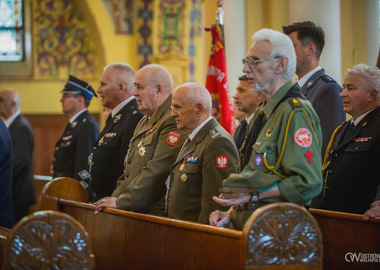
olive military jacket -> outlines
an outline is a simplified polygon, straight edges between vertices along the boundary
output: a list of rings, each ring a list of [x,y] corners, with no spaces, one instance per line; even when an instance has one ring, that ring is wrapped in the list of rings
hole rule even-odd
[[[171,174],[169,179],[167,203],[168,209],[168,217],[209,224],[209,216],[211,212],[217,209],[225,211],[227,209],[219,205],[213,201],[212,196],[217,196],[220,194],[219,190],[222,186],[222,180],[226,178],[229,174],[237,172],[238,157],[238,153],[234,142],[232,138],[216,120],[212,118],[203,126],[191,141],[184,146],[172,167]]]
[[[309,204],[312,198],[320,193],[322,186],[322,174],[321,170],[322,164],[321,152],[322,140],[321,128],[318,117],[309,102],[300,98],[289,98],[280,102],[293,85],[292,82],[288,82],[277,91],[267,103],[260,106],[256,112],[262,110],[267,120],[261,129],[257,139],[253,146],[253,150],[248,164],[243,170],[241,174],[231,174],[227,179],[223,181],[223,186],[227,188],[254,188],[263,191],[277,185],[284,197],[282,198],[269,198],[261,200],[257,207],[267,203],[278,202],[292,202],[302,205]],[[245,216],[244,221],[256,209],[252,208],[249,214]],[[255,121],[259,113],[255,113]],[[264,165],[266,160],[268,166]]]
[[[323,209],[360,214],[364,214],[370,207],[371,203],[375,200],[377,192],[377,188],[380,182],[380,108],[379,106],[363,118],[347,136],[346,133],[351,120],[345,122],[342,126],[338,128],[332,137],[326,155],[323,172],[325,181],[323,203]]]
[[[184,142],[189,135],[177,129],[175,120],[171,117],[171,95],[157,110],[151,118],[144,116],[138,124],[129,145],[129,152],[126,158],[126,166],[123,174],[118,180],[117,187],[111,195],[117,198],[116,205],[118,209],[128,210],[161,215],[165,215],[165,201],[166,187],[165,182],[170,173],[170,169],[176,158]]]

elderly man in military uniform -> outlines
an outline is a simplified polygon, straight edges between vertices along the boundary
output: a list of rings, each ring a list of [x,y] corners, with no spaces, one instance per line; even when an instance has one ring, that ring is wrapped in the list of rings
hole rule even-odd
[[[322,135],[318,117],[311,105],[302,95],[298,86],[291,82],[296,66],[296,58],[293,45],[289,37],[282,33],[268,29],[262,29],[253,35],[254,42],[248,53],[247,58],[243,60],[243,70],[247,75],[253,91],[259,91],[266,97],[262,105],[258,108],[254,118],[257,134],[249,162],[240,174],[232,174],[222,182],[224,190],[219,197],[214,197],[215,201],[224,206],[235,206],[227,212],[215,211],[210,216],[210,224],[222,227],[227,225],[231,220],[234,228],[241,229],[254,210],[264,205],[275,202],[291,202],[307,206],[313,197],[320,193],[322,187],[321,158]]]
[[[376,199],[377,189],[380,183],[380,75],[380,71],[377,67],[360,64],[349,70],[343,84],[343,90],[341,97],[343,101],[344,111],[353,117],[335,130],[326,153],[323,169],[324,180],[323,207],[325,209],[359,214],[363,214],[372,206],[371,210],[365,215],[365,218],[374,217],[373,213],[378,211],[379,201],[372,203]]]
[[[173,93],[172,106],[172,115],[177,123],[177,128],[184,131],[189,134],[189,138],[180,152],[172,168],[168,183],[167,208],[168,217],[186,220],[208,224],[208,219],[211,212],[216,209],[227,210],[217,204],[212,199],[213,196],[217,196],[222,185],[222,180],[230,174],[236,172],[238,160],[238,153],[232,137],[223,128],[211,115],[211,111],[212,103],[210,94],[205,87],[197,83],[187,83],[177,87]]]
[[[93,196],[90,201],[95,201],[106,196],[110,196],[116,187],[117,179],[123,174],[124,164],[124,160],[129,148],[129,143],[133,135],[134,130],[143,115],[138,109],[137,101],[132,94],[134,86],[135,73],[130,65],[118,62],[109,65],[105,67],[100,78],[100,85],[97,91],[104,107],[112,109],[107,119],[106,124],[94,146],[89,160],[90,164],[91,184],[93,191]]]
[[[88,158],[92,150],[92,148],[99,134],[99,129],[97,123],[89,113],[87,109],[93,96],[97,96],[90,84],[75,77],[70,75],[68,80],[63,90],[61,91],[62,95],[61,101],[63,113],[69,118],[69,122],[66,127],[61,137],[56,144],[53,161],[53,177],[71,177],[77,179],[88,190],[90,176],[89,171]]]
[[[172,77],[169,73],[162,65],[151,64],[140,69],[136,75],[133,94],[137,101],[139,108],[145,115],[136,127],[134,134],[130,142],[124,173],[118,180],[117,187],[110,197],[106,197],[95,202],[95,215],[105,207],[108,207],[159,215],[165,215],[165,197],[166,189],[165,182],[170,173],[170,169],[176,158],[183,143],[187,138],[187,134],[177,129],[175,121],[171,116],[171,107],[173,83]]]

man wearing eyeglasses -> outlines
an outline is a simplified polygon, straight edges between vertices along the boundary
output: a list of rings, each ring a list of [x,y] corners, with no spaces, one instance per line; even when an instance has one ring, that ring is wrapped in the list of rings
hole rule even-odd
[[[87,109],[93,96],[97,96],[94,90],[90,84],[75,77],[70,75],[68,80],[64,88],[61,92],[63,97],[60,99],[63,113],[69,118],[69,122],[66,127],[61,137],[56,144],[53,161],[53,177],[71,177],[77,179],[87,190],[89,186],[89,172],[88,157],[92,151],[92,148],[99,134],[99,128],[97,123],[89,113]]]
[[[252,153],[249,161],[240,174],[232,174],[224,180],[222,194],[212,199],[223,206],[235,206],[227,212],[215,211],[209,216],[211,225],[224,227],[232,220],[232,227],[236,229],[242,229],[245,222],[256,209],[267,204],[275,202],[291,202],[306,206],[310,204],[312,198],[320,193],[322,187],[321,158],[322,135],[318,117],[311,105],[300,92],[299,86],[293,84],[291,80],[294,75],[296,66],[296,58],[293,45],[289,37],[282,33],[268,29],[262,29],[253,35],[254,42],[248,53],[247,58],[243,60],[243,70],[247,75],[252,91],[261,92],[265,98],[263,104],[259,106],[255,114],[253,127],[257,131]]]

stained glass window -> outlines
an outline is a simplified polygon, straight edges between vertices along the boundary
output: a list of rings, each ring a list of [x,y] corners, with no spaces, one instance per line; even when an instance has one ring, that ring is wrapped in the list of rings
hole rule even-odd
[[[23,38],[24,34],[23,17],[23,5],[22,0],[0,0],[0,61],[22,61],[24,57],[24,53]]]

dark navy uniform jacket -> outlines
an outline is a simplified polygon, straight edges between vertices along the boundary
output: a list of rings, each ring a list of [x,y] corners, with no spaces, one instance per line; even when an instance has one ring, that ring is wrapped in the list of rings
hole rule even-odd
[[[93,201],[111,195],[116,188],[117,179],[123,174],[124,166],[124,160],[129,148],[129,143],[133,135],[135,128],[140,120],[143,116],[143,113],[138,110],[138,106],[136,100],[132,98],[112,119],[110,114],[106,124],[94,146],[90,165],[91,183],[94,193]]]
[[[0,226],[11,228],[14,224],[13,210],[12,193],[12,161],[13,157],[12,148],[12,144],[10,136],[7,128],[2,120],[0,118]]]
[[[334,136],[327,160],[325,162],[324,179],[325,179],[323,208],[330,210],[362,214],[370,208],[370,204],[376,199],[377,187],[380,183],[380,106],[365,116],[347,137],[345,134],[351,121],[348,121],[339,128]]]
[[[92,148],[99,134],[99,128],[96,122],[87,110],[86,110],[76,118],[74,122],[67,125],[62,136],[56,144],[53,162],[53,177],[60,177],[65,176],[74,178],[80,181],[84,180],[88,183],[90,175],[89,172],[88,157],[92,151]]]
[[[322,156],[323,156],[333,131],[346,120],[346,115],[343,109],[343,104],[340,95],[342,88],[336,81],[324,73],[325,72],[323,68],[312,75],[306,83],[301,88],[301,92],[312,105],[318,116],[319,117],[322,130]]]

